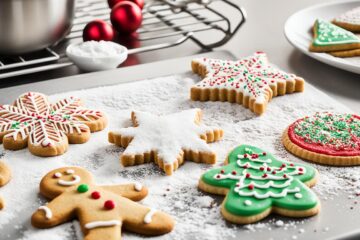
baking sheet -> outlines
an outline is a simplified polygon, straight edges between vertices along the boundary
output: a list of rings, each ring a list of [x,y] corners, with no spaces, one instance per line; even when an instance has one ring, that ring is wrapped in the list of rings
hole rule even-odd
[[[41,205],[47,201],[38,194],[38,185],[42,176],[52,169],[68,165],[75,165],[87,168],[93,173],[99,184],[121,183],[135,181],[140,181],[149,187],[149,196],[144,200],[143,204],[168,212],[177,220],[174,232],[154,239],[328,239],[357,230],[360,214],[357,194],[360,190],[359,167],[339,168],[314,165],[320,171],[320,179],[314,190],[322,201],[322,212],[317,216],[305,219],[297,219],[285,218],[273,215],[259,223],[243,226],[230,224],[223,220],[220,214],[220,204],[224,198],[197,191],[197,184],[200,174],[213,166],[187,162],[170,177],[165,176],[153,163],[127,168],[122,167],[119,162],[119,156],[124,149],[112,145],[107,142],[107,131],[129,125],[130,111],[135,109],[164,114],[195,107],[204,109],[204,123],[222,127],[225,132],[224,140],[210,145],[218,154],[218,165],[222,164],[228,150],[240,143],[256,145],[286,160],[303,162],[286,152],[281,143],[281,134],[286,126],[298,118],[317,111],[349,112],[350,110],[308,84],[304,93],[295,94],[274,98],[268,106],[267,112],[263,116],[258,117],[240,105],[220,102],[193,102],[189,100],[189,88],[194,82],[199,81],[198,77],[186,71],[190,57],[168,63],[160,70],[160,63],[149,67],[148,76],[160,72],[164,73],[177,65],[177,71],[184,71],[174,75],[142,81],[130,82],[113,86],[62,93],[50,96],[51,101],[66,96],[77,96],[83,98],[87,107],[102,109],[109,116],[109,126],[104,131],[93,134],[89,142],[82,145],[70,145],[68,152],[62,156],[51,158],[40,158],[31,155],[27,149],[14,152],[1,150],[2,155],[13,171],[13,180],[6,186],[0,189],[0,193],[6,200],[7,206],[0,214],[0,239],[83,239],[77,221],[61,225],[52,229],[42,230],[32,228],[30,224],[30,215]],[[109,84],[122,73],[116,72],[112,74],[105,72],[52,81],[47,83],[30,84],[26,90],[44,90],[49,93],[58,91],[60,83],[72,82],[74,88],[84,87],[79,82],[89,80],[87,86],[95,84],[92,79]],[[13,101],[17,95],[13,93],[24,88],[2,90],[1,103]],[[143,237],[130,233],[124,233],[123,239],[139,239]],[[222,52],[219,57],[224,58],[227,54]],[[210,57],[217,57],[213,52]]]

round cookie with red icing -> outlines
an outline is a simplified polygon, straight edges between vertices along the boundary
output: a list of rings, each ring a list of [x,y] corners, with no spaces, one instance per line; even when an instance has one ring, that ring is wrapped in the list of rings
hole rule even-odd
[[[121,231],[123,228],[132,232],[145,235],[159,235],[167,233],[173,229],[174,223],[173,219],[165,213],[142,205],[136,202],[145,198],[148,192],[147,188],[138,183],[133,184],[111,185],[96,185],[90,173],[84,169],[77,167],[66,167],[52,170],[42,178],[40,185],[40,193],[51,201],[47,204],[38,208],[32,216],[31,222],[34,227],[41,228],[50,228],[75,219],[79,220],[84,235],[84,239],[89,240],[108,239],[117,240],[121,240]]]
[[[284,146],[288,151],[297,156],[306,160],[322,164],[342,166],[356,165],[360,165],[360,116],[353,114],[338,114],[325,112],[323,113],[317,113],[312,116],[308,116],[298,120],[291,124],[285,131],[282,138]]]
[[[276,213],[284,216],[297,217],[307,217],[315,215],[320,211],[320,203],[317,197],[309,188],[316,183],[318,171],[310,166],[280,160],[271,154],[257,147],[246,145],[240,145],[232,150],[229,154],[225,166],[218,168],[212,169],[203,174],[199,182],[199,188],[206,192],[222,195],[227,195],[222,205],[221,212],[224,218],[229,221],[240,224],[247,224],[256,222],[266,217],[271,213]]]

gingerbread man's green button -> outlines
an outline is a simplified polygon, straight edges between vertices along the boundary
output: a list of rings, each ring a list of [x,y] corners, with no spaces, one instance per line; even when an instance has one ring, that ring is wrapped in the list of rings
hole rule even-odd
[[[77,191],[80,193],[84,193],[88,191],[89,190],[89,186],[86,184],[82,184],[78,186]]]

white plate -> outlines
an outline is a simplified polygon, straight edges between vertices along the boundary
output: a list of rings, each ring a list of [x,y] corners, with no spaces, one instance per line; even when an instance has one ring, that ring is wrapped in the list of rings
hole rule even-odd
[[[317,18],[321,18],[330,21],[335,17],[353,8],[360,6],[360,0],[352,0],[350,1],[343,1],[339,2],[322,4],[310,7],[297,12],[288,18],[285,24],[284,31],[286,37],[291,44],[305,54],[317,60],[338,68],[359,74],[360,74],[360,57],[346,58],[338,58],[325,53],[318,53],[310,52],[308,49],[312,39],[312,28],[313,24]]]

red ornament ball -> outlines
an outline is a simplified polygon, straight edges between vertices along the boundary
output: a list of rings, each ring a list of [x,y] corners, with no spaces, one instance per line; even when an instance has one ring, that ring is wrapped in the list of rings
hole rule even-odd
[[[111,22],[114,28],[121,33],[126,33],[128,34],[136,31],[140,26],[142,22],[142,12],[139,6],[132,2],[126,1],[124,1],[117,4],[112,8],[111,15]]]
[[[110,210],[115,208],[115,204],[114,201],[110,200],[107,200],[106,202],[105,200],[104,207],[105,208],[109,210]]]
[[[108,0],[108,4],[110,8],[113,8],[116,4],[121,2],[128,1],[135,3],[137,5],[142,9],[143,9],[144,5],[144,0]]]
[[[94,191],[93,193],[92,191],[91,197],[94,199],[99,199],[101,196],[100,192],[96,191]]]
[[[106,22],[102,20],[96,20],[89,22],[85,27],[83,31],[83,41],[90,41],[92,40],[97,41],[101,41],[101,40],[105,41],[109,41],[113,40],[115,34],[114,30],[111,25]]]

